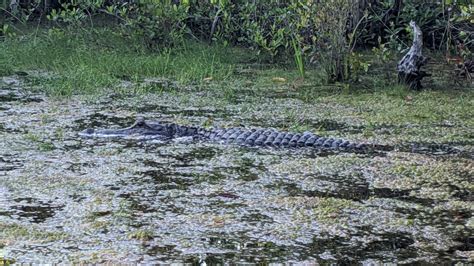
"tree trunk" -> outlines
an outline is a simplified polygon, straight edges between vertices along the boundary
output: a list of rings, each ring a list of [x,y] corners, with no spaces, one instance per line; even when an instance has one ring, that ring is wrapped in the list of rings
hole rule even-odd
[[[421,29],[418,27],[414,21],[410,21],[410,25],[413,29],[414,35],[413,43],[409,51],[399,62],[397,66],[398,75],[398,79],[399,83],[406,84],[412,89],[418,90],[422,88],[421,82],[422,78],[430,75],[420,69],[426,64],[428,59],[422,55],[423,42]]]

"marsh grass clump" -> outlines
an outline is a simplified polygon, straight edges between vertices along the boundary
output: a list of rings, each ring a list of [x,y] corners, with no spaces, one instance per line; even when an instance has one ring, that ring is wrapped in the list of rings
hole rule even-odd
[[[53,143],[51,142],[42,142],[38,144],[38,147],[40,151],[51,151],[55,149],[55,147]]]
[[[31,226],[25,227],[21,225],[12,223],[5,223],[1,222],[0,225],[0,236],[4,239],[8,239],[12,241],[23,239],[36,240],[40,242],[48,242],[60,240],[66,238],[67,234],[63,232],[49,231]]]
[[[344,209],[349,208],[353,209],[357,207],[357,203],[350,200],[336,198],[330,197],[301,197],[287,197],[283,198],[273,199],[275,205],[296,211],[303,209],[310,210],[315,219],[319,222],[324,223],[333,223],[335,219],[342,218],[340,217],[343,213]]]
[[[320,198],[316,203],[313,209],[319,221],[324,222],[331,222],[335,218],[341,215],[344,209],[351,208],[353,209],[355,206],[353,202],[349,200],[344,199],[332,198]]]
[[[28,133],[24,135],[24,138],[29,141],[32,142],[37,145],[37,149],[44,152],[51,151],[55,149],[55,145],[50,141],[46,140],[43,140],[42,137],[36,134],[32,133]]]
[[[138,230],[131,232],[128,235],[129,240],[130,239],[134,239],[142,241],[146,241],[151,240],[154,238],[154,232],[150,230]]]

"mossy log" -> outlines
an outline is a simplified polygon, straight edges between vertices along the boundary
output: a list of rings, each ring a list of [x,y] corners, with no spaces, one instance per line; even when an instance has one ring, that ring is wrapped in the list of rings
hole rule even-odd
[[[425,76],[431,76],[420,68],[427,64],[428,59],[422,55],[423,42],[422,37],[422,30],[418,27],[414,21],[410,21],[410,25],[413,29],[414,35],[413,43],[409,51],[399,62],[397,66],[398,75],[398,79],[399,83],[405,84],[411,88],[418,90],[422,88],[421,81]]]

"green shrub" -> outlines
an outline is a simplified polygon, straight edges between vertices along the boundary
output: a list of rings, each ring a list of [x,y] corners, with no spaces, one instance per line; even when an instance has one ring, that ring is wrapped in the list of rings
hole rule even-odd
[[[128,5],[127,8],[122,7],[117,14],[123,21],[122,27],[126,36],[137,37],[141,38],[148,47],[152,49],[174,46],[183,42],[184,35],[188,30],[185,21],[187,19],[189,6],[173,4],[171,0],[148,0],[146,1],[140,1],[135,4]]]
[[[377,37],[381,37],[383,42],[388,42],[392,48],[399,50],[407,48],[411,42],[411,35],[405,30],[410,21],[414,20],[420,27],[423,32],[424,40],[425,45],[433,49],[445,50],[454,47],[456,43],[461,43],[474,49],[474,10],[474,6],[471,0],[460,0],[426,1],[422,0],[406,1],[399,1],[391,0],[389,1],[376,1],[367,7],[369,18],[364,24],[359,44],[376,46]]]

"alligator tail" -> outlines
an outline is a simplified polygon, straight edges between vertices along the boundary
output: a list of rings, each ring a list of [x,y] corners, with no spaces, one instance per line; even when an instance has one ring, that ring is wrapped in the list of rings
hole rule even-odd
[[[197,130],[198,134],[198,137],[212,141],[216,141],[228,143],[232,143],[249,146],[283,147],[312,147],[316,149],[320,149],[337,150],[351,152],[367,152],[376,150],[381,151],[389,150],[391,147],[386,146],[361,143],[357,143],[342,139],[321,137],[310,132],[298,133],[284,132],[271,129],[254,129],[230,128],[218,128],[207,130],[201,128]]]

